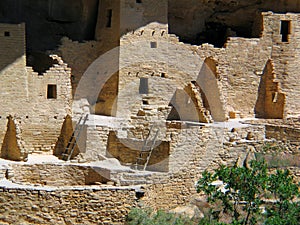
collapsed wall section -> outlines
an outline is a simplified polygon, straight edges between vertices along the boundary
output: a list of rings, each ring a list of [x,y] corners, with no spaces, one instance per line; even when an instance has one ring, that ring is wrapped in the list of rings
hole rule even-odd
[[[23,142],[21,139],[21,130],[18,123],[12,116],[8,116],[7,120],[8,119],[6,132],[3,141],[1,149],[1,158],[3,158],[8,160],[21,161],[26,161],[27,159],[27,153],[25,148],[24,150]]]
[[[278,80],[276,80],[276,76],[274,72],[273,64],[270,59],[267,63],[262,76],[258,92],[259,93],[256,105],[255,107],[256,117],[260,118],[273,119],[282,119],[284,116],[285,98],[285,94],[281,91]]]
[[[0,87],[1,91],[0,96],[0,102],[1,106],[0,113],[2,120],[11,114],[22,127],[20,135],[24,143],[24,147],[28,152],[39,151],[50,151],[54,147],[56,139],[59,134],[61,124],[63,120],[64,116],[71,113],[71,82],[70,84],[71,70],[58,56],[52,55],[52,59],[57,61],[58,63],[54,65],[42,75],[37,74],[30,67],[26,67],[25,46],[25,25],[1,24],[0,28],[3,32],[3,43],[0,47],[1,56],[4,59],[0,62],[5,64],[0,71]],[[6,130],[5,123],[1,122],[2,130]],[[4,132],[0,138],[2,143]],[[5,60],[6,54],[9,61]]]

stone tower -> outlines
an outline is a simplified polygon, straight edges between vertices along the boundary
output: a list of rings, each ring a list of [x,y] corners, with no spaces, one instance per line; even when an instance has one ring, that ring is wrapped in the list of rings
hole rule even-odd
[[[299,70],[300,54],[300,34],[299,30],[300,26],[299,14],[288,13],[286,14],[277,14],[270,12],[266,12],[268,13],[263,13],[263,28],[264,26],[263,35],[263,39],[270,41],[269,46],[271,46],[271,59],[273,60],[274,68],[276,79],[279,83],[281,87],[282,92],[286,94],[286,100],[285,104],[284,115],[294,115],[299,114],[300,96]]]

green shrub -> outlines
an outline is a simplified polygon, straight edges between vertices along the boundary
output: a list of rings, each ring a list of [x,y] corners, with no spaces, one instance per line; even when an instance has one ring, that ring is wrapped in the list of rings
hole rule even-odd
[[[272,174],[268,173],[267,166],[264,161],[251,161],[250,168],[246,167],[236,167],[238,166],[228,167],[222,166],[211,173],[207,171],[203,172],[202,177],[197,184],[197,191],[204,193],[208,196],[208,202],[212,204],[211,213],[208,220],[213,224],[221,224],[217,222],[224,220],[225,217],[230,220],[229,224],[242,225],[253,225],[259,223],[285,225],[285,224],[296,225],[300,220],[300,216],[299,202],[292,202],[299,194],[299,185],[295,184],[289,170],[278,170]],[[222,181],[224,185],[223,191],[218,187],[212,184],[216,180]],[[264,207],[266,212],[263,214],[261,207]]]
[[[176,215],[177,214],[170,213],[160,210],[155,213],[150,209],[145,209],[133,208],[129,213],[126,220],[128,225],[192,225],[193,223],[190,219],[185,217]]]

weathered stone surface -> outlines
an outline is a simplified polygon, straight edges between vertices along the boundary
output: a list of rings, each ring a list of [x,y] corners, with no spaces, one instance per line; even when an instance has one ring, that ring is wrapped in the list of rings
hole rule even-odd
[[[26,161],[28,153],[27,153],[22,144],[21,135],[21,131],[19,127],[16,127],[17,125],[15,120],[13,120],[12,116],[8,116],[8,119],[6,133],[4,137],[1,149],[1,158],[17,161]]]
[[[30,190],[4,188],[0,187],[0,193],[1,197],[4,201],[0,204],[1,215],[0,220],[1,223],[16,224],[20,223],[29,224],[123,224],[126,216],[130,209],[136,205],[135,189],[98,188],[76,189],[70,190],[66,189],[56,190],[48,190],[28,189]]]

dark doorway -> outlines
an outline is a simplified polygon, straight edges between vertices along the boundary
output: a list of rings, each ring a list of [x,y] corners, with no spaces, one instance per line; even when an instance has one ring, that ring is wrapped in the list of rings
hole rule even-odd
[[[291,21],[283,21],[285,20],[281,21],[281,29],[280,33],[282,36],[282,42],[288,42],[288,37],[291,32],[290,31],[290,27]]]

